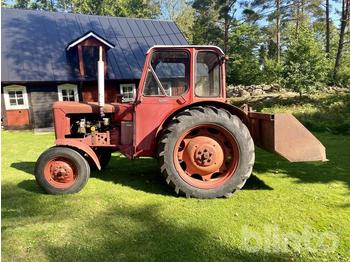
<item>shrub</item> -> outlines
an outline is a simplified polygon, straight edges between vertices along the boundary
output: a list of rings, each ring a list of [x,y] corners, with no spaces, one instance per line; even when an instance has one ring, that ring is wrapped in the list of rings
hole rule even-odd
[[[315,35],[311,28],[309,23],[305,22],[300,28],[297,36],[294,28],[288,28],[288,44],[283,63],[284,64],[283,71],[283,85],[287,88],[297,92],[301,95],[304,93],[308,93],[313,91],[325,84],[327,81],[327,76],[330,69],[330,63],[326,57],[319,42],[316,40]]]
[[[350,57],[345,57],[347,58],[343,59],[343,62],[336,76],[335,82],[336,84],[345,87],[349,87],[350,89]]]
[[[264,59],[263,72],[263,82],[265,82],[267,84],[281,84],[282,82],[282,77],[281,79],[282,73],[282,65],[275,60],[277,59],[266,58]]]

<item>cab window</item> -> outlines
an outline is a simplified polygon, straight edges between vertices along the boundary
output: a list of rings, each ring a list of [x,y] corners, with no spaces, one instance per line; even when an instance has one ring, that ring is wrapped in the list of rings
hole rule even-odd
[[[196,96],[203,97],[216,97],[220,95],[220,60],[217,54],[213,52],[201,51],[197,53],[196,62],[196,71],[195,92]]]
[[[143,96],[179,96],[183,94],[188,90],[189,86],[189,54],[185,51],[177,51],[173,52],[167,51],[155,51],[152,56],[151,62],[148,69],[148,74],[145,82],[145,86],[143,92]]]

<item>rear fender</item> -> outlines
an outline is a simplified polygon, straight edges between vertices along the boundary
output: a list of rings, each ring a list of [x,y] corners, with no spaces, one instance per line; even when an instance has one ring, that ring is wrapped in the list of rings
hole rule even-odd
[[[230,104],[218,101],[203,101],[205,102],[201,102],[193,103],[187,106],[180,108],[169,115],[166,118],[163,122],[159,127],[157,131],[157,137],[160,133],[160,132],[173,118],[175,116],[181,112],[192,107],[201,106],[213,106],[218,108],[222,108],[228,111],[232,114],[235,115],[241,119],[244,124],[248,126],[249,124],[249,120],[247,114],[243,109]]]
[[[93,161],[98,169],[99,170],[101,170],[101,167],[100,162],[96,154],[92,149],[92,148],[84,143],[77,141],[73,139],[56,139],[55,144],[58,146],[62,146],[69,147],[75,149],[77,149],[88,155]]]

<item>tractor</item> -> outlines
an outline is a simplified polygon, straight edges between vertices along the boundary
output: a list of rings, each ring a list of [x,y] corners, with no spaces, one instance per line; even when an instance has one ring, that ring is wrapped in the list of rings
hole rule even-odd
[[[104,92],[104,64],[101,48],[98,64],[98,101],[89,103],[58,101],[53,104],[54,125],[56,138],[55,145],[41,154],[35,165],[35,176],[38,183],[49,194],[66,194],[79,192],[89,180],[90,168],[104,169],[111,158],[112,152],[119,152],[131,160],[141,157],[150,157],[159,159],[160,171],[167,184],[173,188],[177,195],[198,198],[208,198],[229,197],[237,190],[241,189],[251,175],[255,159],[255,145],[263,149],[275,153],[292,162],[303,161],[326,161],[325,147],[291,114],[269,114],[254,112],[249,106],[237,107],[226,102],[225,64],[228,59],[220,48],[213,46],[153,46],[146,52],[144,65],[135,100],[129,103],[105,103]]]

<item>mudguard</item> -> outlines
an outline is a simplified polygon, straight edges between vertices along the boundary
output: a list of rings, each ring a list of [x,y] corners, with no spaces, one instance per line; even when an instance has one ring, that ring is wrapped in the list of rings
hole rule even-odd
[[[58,146],[64,146],[77,149],[87,154],[93,161],[96,165],[99,171],[101,168],[100,162],[96,154],[91,148],[91,147],[87,145],[84,143],[77,141],[76,140],[67,138],[68,139],[57,139],[55,140],[55,144]]]

